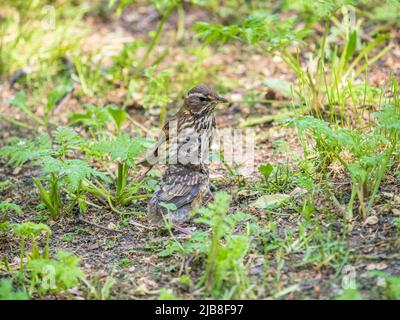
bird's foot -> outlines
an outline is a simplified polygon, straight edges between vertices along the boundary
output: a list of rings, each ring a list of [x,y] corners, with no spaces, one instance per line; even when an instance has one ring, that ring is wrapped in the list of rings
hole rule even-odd
[[[210,201],[211,202],[215,200],[214,194],[210,191],[212,190],[208,190],[208,191],[205,198],[205,202],[207,205]]]

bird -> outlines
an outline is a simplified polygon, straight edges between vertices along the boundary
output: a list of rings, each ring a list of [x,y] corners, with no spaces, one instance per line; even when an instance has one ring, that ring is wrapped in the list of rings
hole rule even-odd
[[[213,111],[218,103],[228,103],[227,99],[217,94],[213,88],[206,84],[202,84],[190,89],[184,100],[183,105],[172,119],[164,126],[163,131],[154,147],[150,150],[145,161],[152,166],[159,155],[160,146],[165,142],[169,144],[169,156],[167,160],[167,167],[157,188],[148,204],[148,216],[151,223],[156,224],[162,224],[164,215],[174,224],[181,224],[189,221],[191,217],[191,212],[200,206],[205,201],[213,197],[209,187],[209,172],[206,160],[207,151],[211,147],[213,131],[216,127],[215,117]],[[176,130],[176,137],[170,135],[172,123]],[[169,207],[172,203],[174,210]]]

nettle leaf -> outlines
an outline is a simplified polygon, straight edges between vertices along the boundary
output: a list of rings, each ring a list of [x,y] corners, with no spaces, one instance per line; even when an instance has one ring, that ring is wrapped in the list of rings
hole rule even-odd
[[[130,136],[125,133],[121,133],[115,140],[104,140],[100,141],[93,146],[94,150],[102,154],[110,154],[112,161],[118,160],[119,161],[125,162],[131,167],[135,167],[135,159],[145,150],[151,145],[152,141],[137,135],[133,140]]]
[[[92,177],[97,177],[104,181],[109,182],[109,178],[102,173],[94,169],[86,162],[82,160],[78,159],[72,159],[62,160],[50,157],[47,157],[44,161],[44,165],[42,169],[42,173],[55,174],[64,180],[71,188],[74,192],[78,189],[81,182],[86,179],[90,179]]]
[[[80,147],[84,142],[82,138],[72,129],[67,127],[58,127],[54,133],[54,137],[55,143],[59,145],[63,148],[67,148]]]
[[[9,201],[1,201],[0,204],[0,212],[6,212],[10,210],[16,211],[15,212],[19,215],[23,214],[22,213],[22,211],[21,207],[16,204],[8,202]]]
[[[51,154],[51,141],[48,135],[42,135],[36,138],[32,141],[20,138],[16,138],[10,139],[10,145],[3,147],[0,151],[0,156],[11,158],[8,163],[11,165],[19,166],[27,162],[39,159],[47,155]]]
[[[111,119],[111,116],[107,108],[98,107],[91,105],[85,105],[86,112],[82,113],[73,113],[70,117],[70,123],[81,123],[88,127],[99,128],[105,128]]]
[[[12,228],[14,234],[20,237],[36,237],[43,233],[49,235],[52,233],[50,228],[48,225],[41,223],[25,222],[21,224],[11,224],[11,228]]]

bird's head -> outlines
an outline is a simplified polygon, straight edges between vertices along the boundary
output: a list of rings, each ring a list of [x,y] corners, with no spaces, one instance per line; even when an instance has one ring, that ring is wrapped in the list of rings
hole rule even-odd
[[[221,96],[217,94],[215,90],[211,87],[205,84],[202,84],[195,87],[190,90],[185,98],[184,106],[192,113],[197,114],[205,114],[213,111],[215,107],[218,103],[226,103],[229,101]]]

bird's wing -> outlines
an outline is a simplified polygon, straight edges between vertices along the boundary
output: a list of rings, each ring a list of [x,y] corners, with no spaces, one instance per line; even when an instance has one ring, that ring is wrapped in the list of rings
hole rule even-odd
[[[176,205],[177,209],[181,207],[192,202],[198,194],[202,186],[203,186],[207,179],[204,174],[202,174],[196,171],[192,172],[186,170],[182,172],[178,172],[179,168],[178,170],[171,170],[164,175],[164,179],[161,183],[160,188],[158,195],[158,198],[160,202],[172,203]]]

